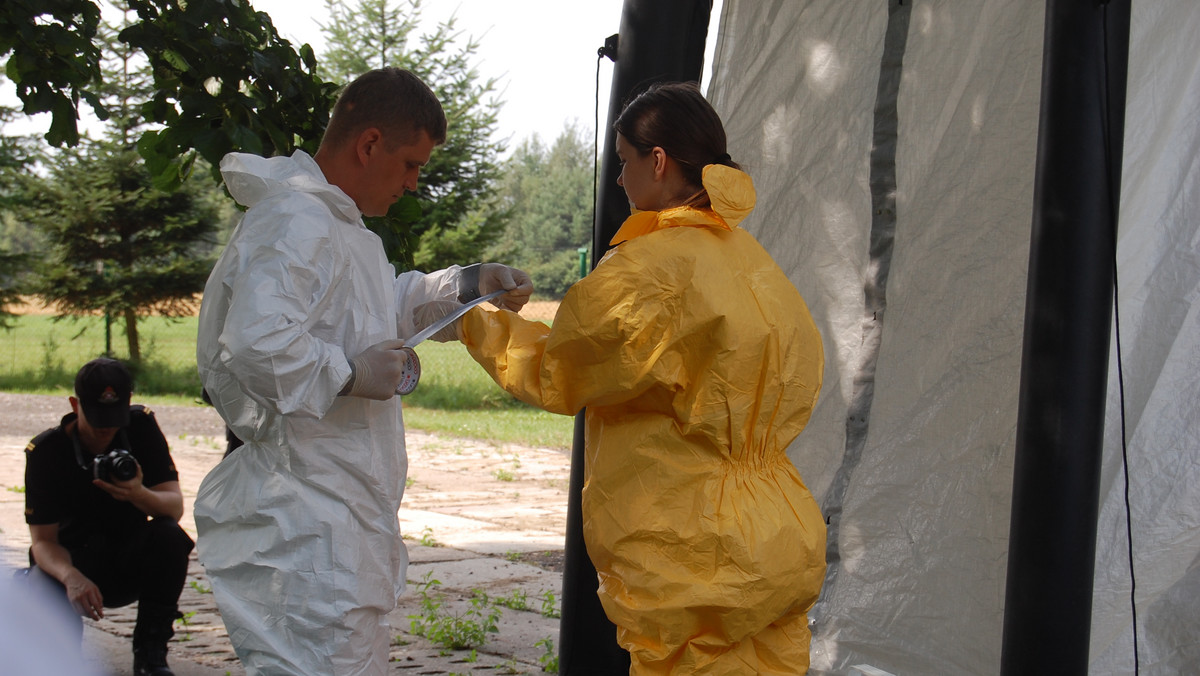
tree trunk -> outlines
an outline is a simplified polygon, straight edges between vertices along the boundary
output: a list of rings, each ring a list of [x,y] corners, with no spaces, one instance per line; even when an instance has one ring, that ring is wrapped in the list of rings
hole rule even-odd
[[[137,364],[141,361],[139,341],[138,337],[137,318],[135,311],[131,308],[128,308],[123,311],[124,317],[129,358],[130,362]]]

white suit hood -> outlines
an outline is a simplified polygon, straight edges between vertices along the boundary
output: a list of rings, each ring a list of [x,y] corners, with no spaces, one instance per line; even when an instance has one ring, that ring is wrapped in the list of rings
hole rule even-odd
[[[361,213],[354,202],[343,191],[327,182],[316,162],[303,151],[298,151],[291,157],[278,157],[268,158],[242,153],[230,153],[221,160],[220,169],[227,188],[234,199],[243,206],[251,207],[271,197],[285,193],[300,192],[312,194],[328,205],[329,209],[348,221],[353,221],[361,217]]]

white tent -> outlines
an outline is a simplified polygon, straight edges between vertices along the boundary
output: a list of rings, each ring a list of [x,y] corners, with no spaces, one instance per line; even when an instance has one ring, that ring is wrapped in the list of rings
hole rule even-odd
[[[888,15],[897,4],[814,0],[724,0],[709,96],[726,122],[732,153],[756,179],[760,206],[745,224],[770,250],[805,296],[826,340],[826,380],[817,412],[789,453],[830,517],[835,556],[814,619],[813,674],[842,674],[862,663],[895,674],[992,674],[1000,671],[1006,577],[1046,16],[1045,5],[1014,0],[907,0],[903,23]],[[1134,626],[1130,595],[1135,580],[1139,666],[1143,674],[1200,673],[1200,42],[1200,5],[1193,0],[1133,2],[1117,252],[1119,336],[1114,332],[1103,453],[1092,615],[1090,674],[1134,674]],[[1128,562],[1117,339],[1121,348],[1134,571]],[[881,64],[889,39],[904,44],[899,81],[880,83]],[[894,147],[879,146],[882,96],[894,96]]]

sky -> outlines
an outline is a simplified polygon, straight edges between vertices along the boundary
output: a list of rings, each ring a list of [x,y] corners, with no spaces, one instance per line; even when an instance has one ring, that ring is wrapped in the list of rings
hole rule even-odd
[[[441,21],[455,15],[457,27],[480,43],[476,63],[482,77],[496,77],[504,104],[499,117],[499,136],[511,138],[511,147],[536,133],[549,144],[557,137],[567,123],[574,122],[594,132],[597,107],[597,52],[607,37],[618,32],[624,0],[422,0],[422,16],[425,21]],[[298,43],[309,42],[320,55],[323,45],[318,23],[325,11],[325,0],[251,0],[256,8],[269,14],[281,36]],[[599,114],[606,116],[614,64],[606,58],[599,63]],[[719,17],[722,1],[714,2],[713,17]],[[716,32],[711,30],[710,44]]]
[[[596,101],[597,53],[607,36],[618,32],[623,0],[597,0],[590,2],[555,0],[423,0],[422,19],[431,24],[455,16],[458,28],[481,43],[475,61],[482,77],[496,77],[502,101],[498,127],[501,137],[510,136],[513,145],[535,133],[550,143],[571,120],[593,131]],[[324,14],[324,0],[251,0],[254,7],[269,14],[281,36],[298,43],[308,42],[319,55],[324,47],[318,24]],[[605,113],[614,65],[606,58],[600,65],[601,114]]]
[[[624,0],[422,0],[423,20],[434,22],[457,16],[457,27],[480,43],[475,62],[481,76],[498,78],[497,87],[503,106],[499,112],[498,137],[509,140],[510,149],[535,133],[550,144],[570,122],[592,133],[597,109],[597,52],[608,36],[618,32]],[[257,9],[270,15],[280,35],[298,45],[308,42],[320,56],[324,44],[318,23],[325,13],[325,0],[250,0]],[[599,62],[599,112],[606,116],[614,64],[605,58]],[[49,115],[41,115],[11,133],[43,133],[49,124]],[[0,99],[10,105],[17,101],[11,82],[4,81]],[[720,16],[721,0],[714,1],[713,18]],[[716,30],[710,30],[710,52]]]

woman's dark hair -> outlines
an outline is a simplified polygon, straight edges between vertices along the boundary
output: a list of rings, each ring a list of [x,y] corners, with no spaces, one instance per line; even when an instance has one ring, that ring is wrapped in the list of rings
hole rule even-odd
[[[389,67],[370,71],[361,75],[344,88],[337,101],[323,139],[323,144],[339,145],[372,127],[379,129],[383,134],[385,146],[390,149],[415,141],[418,132],[425,131],[434,142],[440,144],[446,140],[447,122],[441,105],[433,91],[417,76],[403,69]]]
[[[702,94],[695,83],[674,82],[653,84],[626,104],[612,127],[643,155],[655,147],[660,147],[681,166],[685,180],[702,193],[702,172],[704,165],[720,164],[740,169],[727,152],[725,131],[719,116]],[[708,206],[707,194],[698,195],[688,202],[692,206]]]

